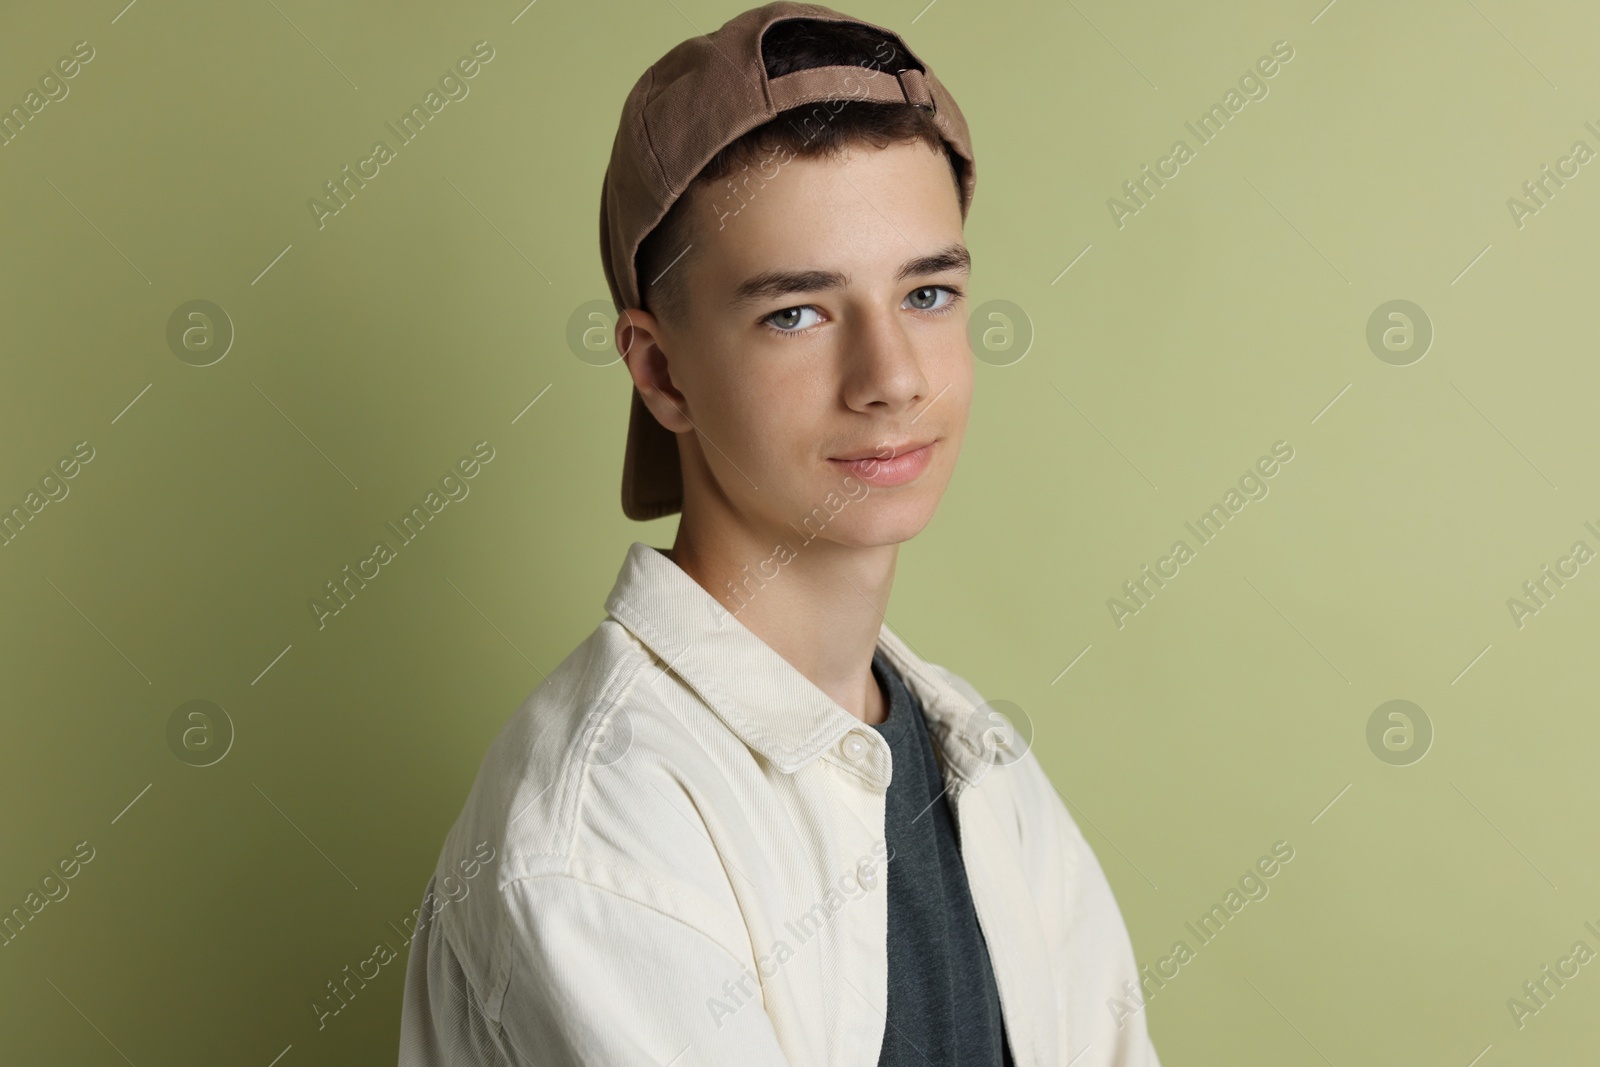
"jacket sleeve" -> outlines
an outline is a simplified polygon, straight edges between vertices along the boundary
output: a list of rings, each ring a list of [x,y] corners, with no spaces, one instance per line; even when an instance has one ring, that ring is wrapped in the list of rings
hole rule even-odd
[[[411,943],[402,1010],[399,1067],[571,1067],[643,1063],[722,1066],[789,1067],[760,999],[759,981],[749,961],[738,957],[735,929],[707,920],[714,912],[679,890],[636,880],[632,887],[591,864],[585,872],[613,888],[566,875],[544,875],[512,881],[500,893],[506,983],[496,1019],[484,1007],[484,989],[470,979],[449,932],[458,916],[446,913],[422,925]]]
[[[503,1051],[504,1043],[494,1023],[483,1010],[482,1002],[445,930],[454,917],[441,915],[423,919],[410,944],[402,1006],[398,1066],[406,1067],[509,1067]],[[430,879],[424,903],[434,900],[434,881]]]
[[[640,890],[562,874],[519,879],[503,889],[510,928],[508,981],[499,1020],[511,1067],[607,1067],[618,1064],[655,1063],[686,1067],[788,1067],[771,1022],[761,1003],[759,981],[747,953],[739,954],[728,933],[694,908],[677,905],[673,891],[640,882]]]

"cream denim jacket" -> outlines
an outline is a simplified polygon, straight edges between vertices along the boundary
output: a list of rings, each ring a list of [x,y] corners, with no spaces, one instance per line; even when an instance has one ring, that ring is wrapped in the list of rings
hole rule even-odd
[[[891,758],[885,739],[830,699],[656,548],[634,541],[605,604],[608,616],[523,702],[491,744],[430,879],[409,951],[401,1025],[399,1067],[635,1065],[745,1067],[874,1067],[886,1027],[888,849],[882,832]],[[1100,864],[1034,756],[963,678],[921,659],[885,624],[877,643],[924,709],[957,823],[965,869],[997,983],[1006,1031],[1017,1067],[1160,1067],[1141,1012],[1118,1019],[1107,1002],[1127,999],[1139,984],[1129,936]]]

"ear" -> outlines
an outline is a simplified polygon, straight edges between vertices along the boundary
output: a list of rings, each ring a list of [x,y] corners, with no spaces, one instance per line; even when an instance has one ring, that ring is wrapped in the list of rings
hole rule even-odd
[[[674,385],[671,378],[670,358],[663,346],[663,331],[660,323],[651,313],[637,308],[626,308],[618,317],[615,329],[616,346],[644,402],[663,427],[674,433],[683,433],[693,429],[686,398]]]

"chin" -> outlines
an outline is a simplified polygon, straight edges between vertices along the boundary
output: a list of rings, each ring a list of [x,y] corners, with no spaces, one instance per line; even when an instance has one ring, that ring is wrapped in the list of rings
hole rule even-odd
[[[939,503],[939,495],[926,492],[905,495],[903,499],[890,501],[887,491],[876,490],[860,501],[851,504],[832,519],[824,531],[828,539],[837,543],[854,547],[877,547],[903,543],[917,536],[931,521]]]

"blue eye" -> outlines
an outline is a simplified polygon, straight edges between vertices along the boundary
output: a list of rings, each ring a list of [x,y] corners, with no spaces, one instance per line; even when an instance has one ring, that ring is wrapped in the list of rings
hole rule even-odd
[[[938,316],[953,312],[958,301],[964,295],[959,288],[947,285],[920,286],[907,296],[905,305],[914,310]],[[763,318],[759,324],[771,333],[783,336],[795,336],[807,333],[811,327],[817,325],[818,319],[807,322],[803,319],[806,314],[818,315],[816,308],[810,305],[800,305],[775,312]],[[935,298],[942,291],[947,297],[940,305],[927,303]]]
[[[762,322],[772,324],[776,331],[786,333],[799,332],[799,330],[814,324],[814,322],[801,324],[796,321],[796,317],[808,312],[815,316],[816,310],[809,306],[798,306],[781,310],[766,317]]]

